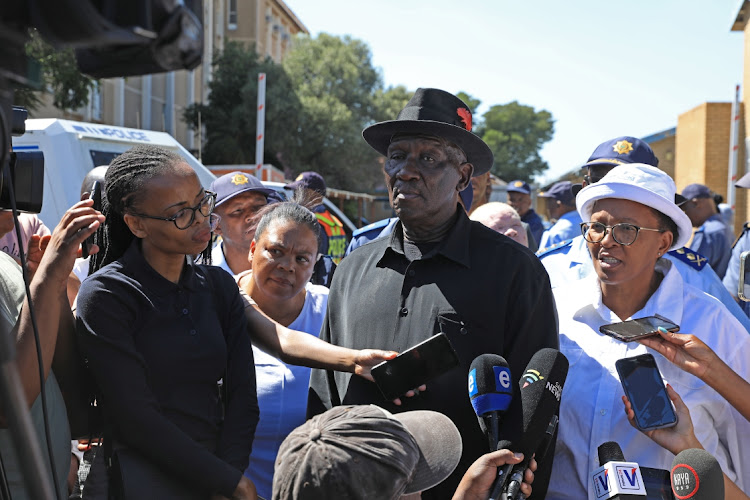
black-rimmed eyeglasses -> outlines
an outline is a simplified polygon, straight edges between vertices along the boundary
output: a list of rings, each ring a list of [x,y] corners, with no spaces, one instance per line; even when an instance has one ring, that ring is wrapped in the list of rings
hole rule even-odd
[[[602,241],[608,232],[610,232],[614,240],[619,244],[626,246],[632,245],[636,240],[640,231],[644,230],[649,231],[664,232],[664,230],[639,227],[633,224],[625,223],[620,223],[610,226],[597,222],[582,222],[580,225],[583,237],[589,242],[594,243],[598,243]]]
[[[195,206],[181,209],[171,217],[160,217],[131,212],[135,216],[158,220],[168,221],[173,222],[178,229],[184,230],[190,227],[193,223],[195,219],[195,214],[198,210],[204,217],[209,217],[212,213],[215,207],[216,193],[207,190],[203,199]]]

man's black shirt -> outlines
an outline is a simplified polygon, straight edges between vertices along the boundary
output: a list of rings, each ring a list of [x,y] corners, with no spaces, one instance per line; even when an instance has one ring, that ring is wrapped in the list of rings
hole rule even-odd
[[[464,448],[462,460],[454,474],[441,485],[425,494],[422,498],[450,498],[464,472],[475,459],[489,451],[486,438],[481,431],[468,397],[468,370],[473,359],[486,352],[504,356],[509,363],[513,380],[519,380],[533,354],[543,347],[558,347],[556,315],[548,276],[538,259],[526,248],[476,222],[470,221],[462,209],[456,214],[456,222],[442,242],[418,260],[410,261],[404,254],[402,225],[399,221],[390,237],[375,240],[359,248],[344,259],[338,268],[330,290],[327,312],[320,338],[334,344],[357,349],[370,348],[403,351],[441,331],[447,334],[460,359],[460,366],[427,383],[427,390],[413,398],[401,398],[403,406],[396,406],[383,398],[374,383],[348,373],[336,373],[330,380],[325,370],[312,370],[309,414],[320,413],[332,405],[329,381],[334,380],[339,400],[344,404],[377,404],[393,412],[426,409],[442,412],[452,419],[462,434]],[[538,477],[533,487],[546,491],[547,478]]]

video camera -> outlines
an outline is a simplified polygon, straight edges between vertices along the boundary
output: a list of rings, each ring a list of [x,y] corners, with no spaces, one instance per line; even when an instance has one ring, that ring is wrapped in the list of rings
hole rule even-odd
[[[79,70],[95,78],[131,76],[194,68],[200,64],[203,51],[202,0],[16,0],[0,3],[0,170],[0,209],[10,209],[11,184],[18,211],[38,213],[42,208],[44,162],[42,152],[12,152],[11,137],[25,133],[26,110],[12,106],[14,86],[34,87],[35,78],[31,76],[25,50],[30,28],[36,28],[43,38],[57,48],[75,48]]]
[[[42,207],[43,192],[44,158],[41,152],[35,151],[33,152],[10,152],[6,171],[5,167],[0,178],[0,208],[6,209],[11,208],[10,190],[12,185],[15,196],[16,209],[20,212],[39,213]],[[11,136],[19,136],[25,134],[25,121],[27,117],[27,111],[23,108],[14,106],[12,109]],[[7,175],[11,178],[12,182],[8,181]]]

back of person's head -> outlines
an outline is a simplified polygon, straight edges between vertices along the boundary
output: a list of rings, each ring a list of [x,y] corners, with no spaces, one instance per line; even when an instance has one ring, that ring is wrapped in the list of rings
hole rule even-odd
[[[175,153],[162,148],[150,145],[139,145],[114,158],[107,169],[104,181],[104,195],[102,199],[102,212],[106,219],[97,231],[94,242],[99,246],[99,252],[91,257],[90,274],[122,256],[135,237],[125,222],[124,217],[127,210],[137,205],[148,191],[148,184],[151,179],[172,171],[176,165],[185,161],[182,157]]]
[[[401,496],[426,490],[440,483],[452,473],[459,461],[462,451],[461,437],[455,425],[447,416],[431,411],[412,411],[394,415],[374,405],[362,406],[338,406],[309,420],[289,434],[282,444],[276,459],[273,482],[273,500],[309,500],[336,499],[361,500],[373,498],[384,499],[397,499]]]
[[[507,236],[519,243],[528,247],[528,238],[520,217],[516,210],[508,204],[501,202],[490,202],[480,206],[470,215],[470,219],[481,223],[487,227],[499,233]]]
[[[285,185],[285,189],[296,190],[302,188],[310,190],[319,194],[320,196],[325,197],[327,192],[327,186],[323,176],[316,172],[312,171],[307,171],[299,174],[297,178],[291,183]]]
[[[316,197],[304,189],[297,188],[289,201],[271,203],[262,208],[256,216],[259,221],[257,225],[254,240],[259,241],[261,237],[271,224],[277,221],[290,221],[302,226],[309,228],[316,236],[319,243],[321,238],[320,230],[320,226],[315,215],[311,210],[315,205]]]
[[[82,182],[81,187],[80,194],[83,199],[85,193],[90,193],[92,186],[94,182],[99,182],[103,188],[105,179],[106,172],[108,168],[108,164],[103,166],[98,166],[90,170],[85,176]]]
[[[539,197],[555,200],[565,207],[569,208],[569,211],[575,208],[575,197],[572,191],[572,183],[569,181],[561,181],[554,184],[547,190],[539,194]]]

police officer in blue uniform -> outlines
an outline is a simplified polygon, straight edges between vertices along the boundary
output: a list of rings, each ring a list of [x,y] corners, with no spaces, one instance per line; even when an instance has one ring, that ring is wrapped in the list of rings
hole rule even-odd
[[[582,221],[576,209],[575,197],[572,192],[572,186],[570,181],[562,181],[556,183],[548,190],[539,194],[539,197],[544,198],[546,202],[547,217],[551,220],[557,220],[554,224],[543,233],[541,241],[539,243],[539,249],[544,249],[573,238],[581,234],[580,225]]]
[[[534,239],[535,245],[539,245],[545,228],[542,219],[531,206],[531,188],[527,182],[520,180],[514,180],[507,184],[507,192],[508,196],[507,203],[517,211],[521,218],[522,222],[528,224]]]
[[[586,169],[583,185],[573,185],[574,195],[586,185],[597,182],[610,170],[619,164],[628,163],[643,163],[657,167],[658,160],[648,144],[634,137],[622,136],[605,142],[599,145],[582,168]],[[750,319],[742,310],[703,256],[687,248],[681,248],[666,253],[664,257],[671,261],[686,282],[719,299],[740,322],[750,331]],[[572,239],[558,244],[537,253],[549,275],[552,287],[583,278],[593,272],[593,266],[584,237],[580,235]],[[685,201],[680,197],[679,202]]]
[[[731,246],[735,236],[732,229],[728,227],[719,211],[714,199],[714,194],[706,185],[694,183],[685,187],[681,193],[686,201],[680,205],[693,224],[694,232],[692,240],[688,246],[706,257],[718,275],[722,278],[726,272],[731,252]]]
[[[723,283],[729,293],[734,297],[738,297],[738,291],[740,264],[740,257],[743,252],[750,251],[750,222],[746,222],[740,235],[734,243],[725,276],[724,275]],[[750,189],[750,173],[747,173],[734,185],[741,188]],[[750,302],[741,301],[740,306],[749,317],[750,315]]]

